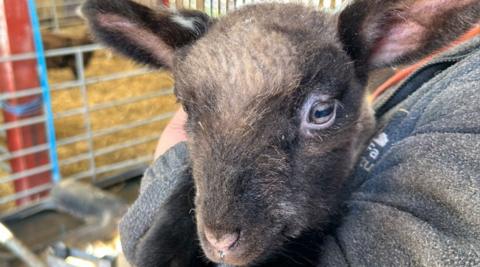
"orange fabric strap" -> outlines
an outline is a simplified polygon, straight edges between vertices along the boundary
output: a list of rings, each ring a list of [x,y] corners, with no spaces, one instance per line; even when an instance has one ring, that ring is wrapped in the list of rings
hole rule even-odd
[[[406,78],[415,71],[423,66],[433,59],[437,55],[451,48],[459,45],[479,35],[480,35],[480,25],[476,25],[470,30],[454,41],[448,45],[436,51],[414,64],[403,69],[398,71],[391,77],[376,89],[370,97],[370,99],[374,100],[389,88],[399,83]]]

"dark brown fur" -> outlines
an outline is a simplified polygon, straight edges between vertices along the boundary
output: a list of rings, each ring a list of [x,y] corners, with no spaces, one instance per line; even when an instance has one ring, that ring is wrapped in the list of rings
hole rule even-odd
[[[47,50],[63,48],[86,45],[93,43],[91,37],[87,32],[82,35],[77,37],[68,36],[64,34],[57,33],[49,31],[43,31],[42,34],[44,49]],[[47,57],[47,66],[50,68],[70,68],[71,71],[75,78],[78,78],[75,59],[75,55],[71,54],[66,55],[51,57]],[[83,64],[85,68],[88,67],[93,56],[93,52],[86,52],[83,56]]]
[[[83,9],[98,39],[139,62],[171,68],[176,78],[175,93],[188,114],[187,128],[195,189],[195,203],[184,204],[194,206],[198,237],[205,255],[212,261],[242,266],[261,264],[268,266],[314,265],[318,255],[321,237],[332,217],[337,213],[345,182],[374,127],[373,115],[366,100],[365,85],[369,69],[411,59],[434,49],[456,37],[478,20],[478,12],[471,18],[470,8],[478,10],[479,4],[474,0],[451,1],[440,8],[431,10],[432,15],[419,21],[414,10],[445,2],[441,0],[360,0],[338,15],[322,13],[299,5],[287,4],[270,4],[249,6],[216,21],[194,11],[175,13],[163,10],[151,10],[126,0],[114,1],[89,0]],[[147,234],[137,253],[142,266],[173,266],[182,259],[182,253],[161,254],[159,246],[172,248],[192,237],[183,237],[181,231],[175,231],[163,238],[161,229]],[[309,104],[311,99],[334,99],[337,104],[335,123],[320,130],[305,122],[305,111],[310,114]],[[220,253],[206,236],[207,229],[218,240],[233,234],[238,237],[234,244]],[[188,219],[190,215],[180,212],[169,217],[159,216],[154,229],[173,225],[175,221]],[[449,27],[451,21],[465,22],[448,30],[448,36],[442,36],[438,42],[431,39],[440,37],[434,26]],[[172,196],[171,203],[185,195],[187,191]],[[190,266],[209,264],[199,260]],[[165,208],[172,211],[172,203]]]

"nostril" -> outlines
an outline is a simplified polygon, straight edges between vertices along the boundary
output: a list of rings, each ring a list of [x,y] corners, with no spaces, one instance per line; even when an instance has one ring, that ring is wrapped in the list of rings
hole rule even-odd
[[[232,248],[237,242],[239,238],[239,232],[224,234],[218,237],[216,237],[210,229],[205,228],[204,233],[205,231],[205,236],[208,242],[218,251],[226,251]]]

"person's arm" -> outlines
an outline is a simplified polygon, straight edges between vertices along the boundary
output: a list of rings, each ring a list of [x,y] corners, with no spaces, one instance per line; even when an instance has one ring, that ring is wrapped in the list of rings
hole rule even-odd
[[[480,266],[480,68],[480,37],[442,59],[443,61],[459,61],[424,84],[390,113],[387,125],[369,147],[352,178],[357,180],[358,185],[345,203],[345,212],[340,224],[324,243],[320,266]]]

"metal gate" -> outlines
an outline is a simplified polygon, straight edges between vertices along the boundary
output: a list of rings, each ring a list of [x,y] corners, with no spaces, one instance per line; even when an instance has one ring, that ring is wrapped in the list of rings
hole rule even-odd
[[[215,16],[222,15],[230,11],[245,5],[256,3],[277,2],[285,3],[292,2],[297,3],[301,3],[315,7],[319,9],[328,10],[338,10],[340,9],[351,0],[275,0],[271,1],[259,0],[177,0],[175,1],[171,1],[169,5],[178,9],[183,8],[188,8],[197,9],[205,11],[208,15]],[[138,2],[142,2],[150,4],[154,4],[160,0],[137,0]]]
[[[163,128],[178,107],[172,94],[173,79],[167,71],[155,71],[140,67],[117,55],[113,55],[97,43],[72,47],[3,56],[0,57],[0,66],[12,66],[20,62],[37,62],[38,56],[44,56],[48,65],[50,61],[67,58],[73,62],[73,71],[67,68],[48,68],[48,72],[41,73],[49,82],[36,87],[7,92],[0,87],[0,101],[3,112],[0,116],[0,198],[0,214],[9,213],[42,200],[53,186],[61,179],[87,180],[93,182],[136,169],[138,174],[150,163],[155,144]],[[77,16],[75,11],[82,1],[78,0],[36,0],[37,13],[40,23],[38,29],[75,34],[84,29],[83,22]],[[244,5],[253,3],[253,0],[188,0],[167,2],[167,0],[137,0],[145,4],[155,5],[168,3],[172,7],[201,9],[213,16],[217,16]],[[346,1],[306,0],[300,2],[324,9],[339,9]],[[13,162],[33,156],[46,159],[34,165],[12,168]],[[22,144],[26,133],[31,135],[27,138],[39,139],[44,141],[34,145]],[[45,125],[41,130],[26,132],[26,126]],[[46,177],[42,183],[31,182],[39,177]],[[13,116],[17,119],[8,121],[8,116]],[[12,150],[12,142],[16,144],[16,149]],[[25,186],[20,186],[22,181],[27,181]],[[90,65],[84,64],[91,59]]]
[[[83,22],[76,13],[76,9],[80,6],[83,0],[37,0],[37,10],[40,23],[42,28],[48,29],[59,30],[64,27],[69,26],[82,24]]]

